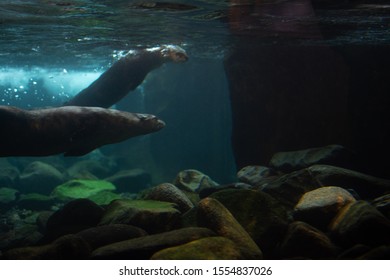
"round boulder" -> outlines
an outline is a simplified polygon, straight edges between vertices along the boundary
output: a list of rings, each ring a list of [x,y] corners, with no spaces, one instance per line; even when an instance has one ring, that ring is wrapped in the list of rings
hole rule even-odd
[[[25,168],[20,176],[20,180],[19,183],[21,192],[28,193],[39,192],[43,194],[50,194],[53,189],[57,186],[63,182],[64,178],[63,174],[58,170],[54,167],[46,163],[37,161],[31,163]]]
[[[218,186],[219,184],[214,181],[208,176],[197,170],[191,169],[187,169],[189,170],[184,170],[178,173],[175,179],[174,180],[173,184],[179,188],[185,191],[199,192],[203,189]]]
[[[178,207],[179,210],[183,213],[189,210],[194,207],[193,203],[190,200],[185,194],[184,192],[183,192],[174,185],[169,183],[164,183],[152,188],[150,192],[146,195],[146,199],[175,203]]]
[[[321,229],[326,229],[328,225],[338,212],[342,208],[347,204],[356,201],[354,197],[346,190],[342,188],[333,186],[326,187],[322,187],[308,192],[303,195],[295,207],[294,212],[294,218],[297,220],[303,221]]]

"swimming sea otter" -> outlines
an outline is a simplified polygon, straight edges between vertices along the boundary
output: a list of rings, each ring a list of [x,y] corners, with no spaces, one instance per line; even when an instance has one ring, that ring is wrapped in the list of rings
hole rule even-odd
[[[107,109],[95,107],[84,107],[70,106],[46,109],[42,109],[29,111],[9,106],[0,106],[0,156],[45,156],[63,153],[67,156],[82,156],[103,145],[120,142],[132,137],[147,134],[160,130],[165,126],[164,122],[152,115],[131,113],[111,109]]]
[[[143,82],[144,79],[149,72],[167,62],[175,62],[177,63],[186,61],[188,57],[185,50],[177,46],[171,45],[165,45],[158,47],[145,49],[134,51],[130,51],[115,63],[88,87],[83,90],[72,99],[63,105],[68,106],[87,106],[108,108],[116,103]]]

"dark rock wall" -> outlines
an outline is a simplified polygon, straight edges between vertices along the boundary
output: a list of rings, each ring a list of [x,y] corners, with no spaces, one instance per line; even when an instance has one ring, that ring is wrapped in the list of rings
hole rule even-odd
[[[350,148],[356,151],[362,160],[362,170],[369,174],[389,178],[390,138],[390,81],[390,45],[385,45],[381,46],[369,45],[367,46],[345,46],[338,49],[345,59],[350,70],[348,108],[348,125],[350,129],[350,140],[348,144]]]
[[[332,46],[325,43],[318,44],[318,39],[322,37],[321,27],[316,26],[315,13],[311,7],[310,1],[299,0],[291,2],[274,5],[272,10],[265,5],[257,5],[255,0],[252,5],[231,7],[229,23],[231,33],[235,38],[235,45],[231,53],[225,60],[225,68],[229,82],[233,121],[232,143],[236,162],[238,168],[251,164],[266,165],[273,154],[280,151],[287,151],[333,144],[341,144],[357,152],[365,166],[360,166],[363,170],[375,175],[386,176],[387,166],[387,159],[390,155],[388,126],[390,98],[390,85],[389,80],[390,76],[388,47],[366,47],[353,45],[339,46]],[[294,20],[288,25],[289,16],[302,17],[300,23]],[[310,43],[312,39],[317,40],[315,44]],[[273,20],[270,14],[276,16]]]
[[[348,133],[346,123],[347,113],[348,73],[342,58],[326,47],[308,46],[303,47],[297,46],[259,45],[250,51],[238,48],[226,61],[226,71],[229,78],[232,104],[233,124],[233,140],[234,152],[238,166],[242,167],[249,164],[267,164],[270,158],[275,152],[327,145],[331,143],[340,143],[345,144]]]

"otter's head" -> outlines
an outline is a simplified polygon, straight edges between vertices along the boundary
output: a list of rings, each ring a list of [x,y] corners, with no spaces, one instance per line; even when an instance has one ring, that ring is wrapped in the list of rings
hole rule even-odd
[[[178,46],[174,45],[162,45],[160,48],[160,52],[163,57],[169,61],[175,62],[177,63],[184,62],[188,60],[188,57],[185,50],[182,48]]]

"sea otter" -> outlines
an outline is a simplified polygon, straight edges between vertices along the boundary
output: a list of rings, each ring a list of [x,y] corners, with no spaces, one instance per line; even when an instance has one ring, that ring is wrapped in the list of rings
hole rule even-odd
[[[179,63],[189,59],[184,49],[174,45],[164,45],[159,47],[143,49],[142,50],[130,51],[115,63],[88,87],[83,90],[72,99],[64,104],[66,106],[82,106],[101,107],[106,108],[110,107],[127,95],[129,91],[133,90],[142,83],[144,79],[149,72],[167,62],[174,62]]]
[[[125,112],[112,109],[106,109],[98,107],[89,107],[69,106],[54,108],[34,110],[30,111],[8,106],[0,106],[0,156],[45,156],[63,153],[66,156],[82,156],[103,145],[115,143],[122,141],[135,136],[147,134],[160,130],[165,126],[164,122],[152,115]]]

